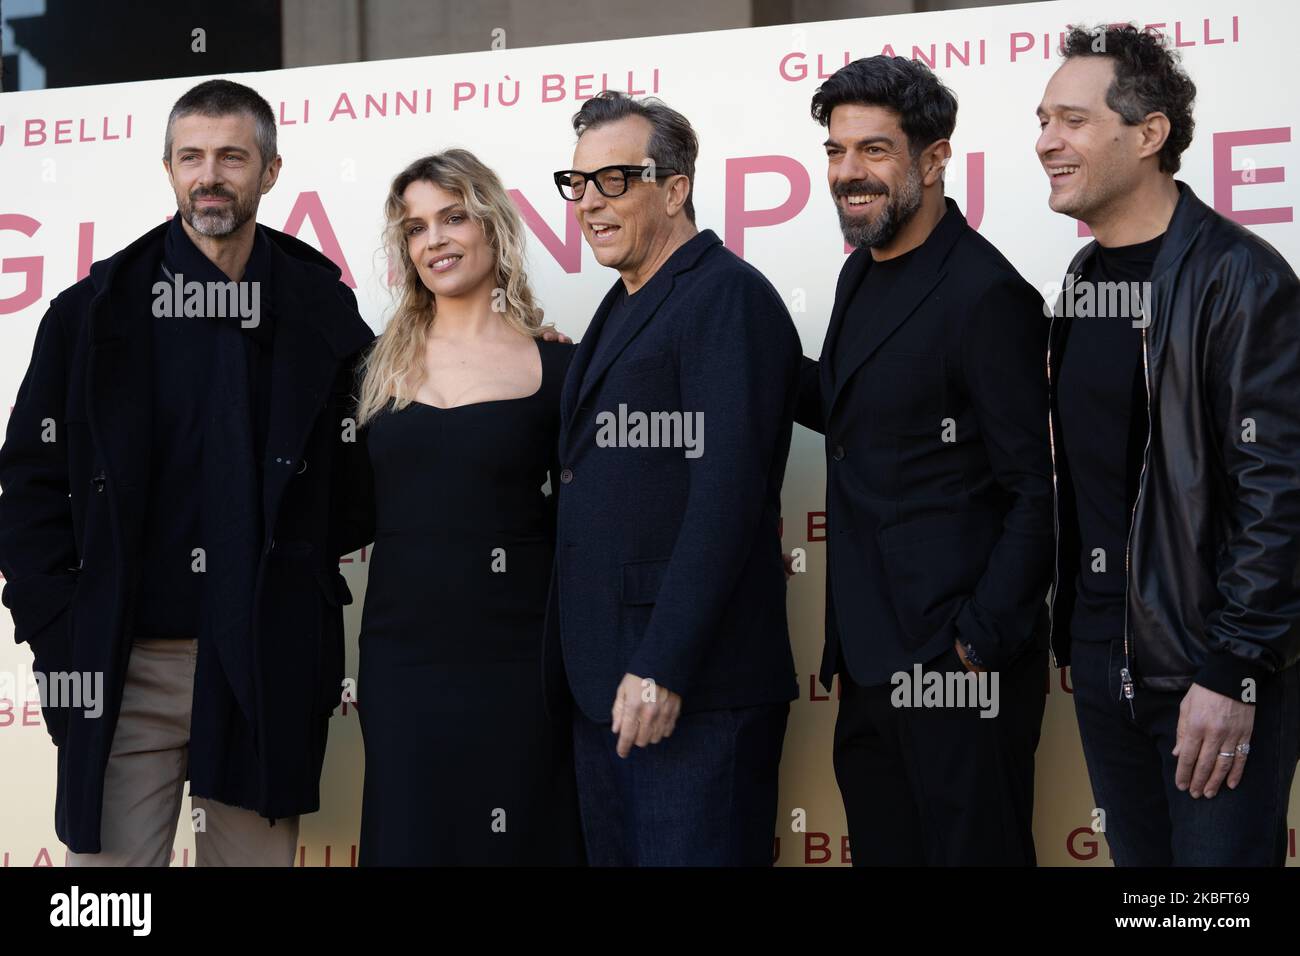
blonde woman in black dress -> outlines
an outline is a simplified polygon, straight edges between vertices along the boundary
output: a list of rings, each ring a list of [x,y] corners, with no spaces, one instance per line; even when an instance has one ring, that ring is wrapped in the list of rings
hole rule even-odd
[[[541,649],[545,604],[554,550],[554,510],[542,486],[553,477],[560,390],[574,346],[542,340],[542,312],[535,302],[524,272],[525,238],[521,220],[497,176],[466,150],[452,149],[416,161],[394,179],[386,205],[386,240],[399,302],[366,363],[358,415],[371,466],[376,527],[359,646],[358,703],[366,761],[360,846],[362,865],[576,864],[583,860],[567,719],[550,720],[544,705]]]

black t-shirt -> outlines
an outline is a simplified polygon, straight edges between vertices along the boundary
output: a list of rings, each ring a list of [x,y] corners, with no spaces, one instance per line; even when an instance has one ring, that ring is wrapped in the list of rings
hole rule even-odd
[[[834,345],[831,362],[834,381],[838,384],[844,376],[852,374],[855,369],[848,364],[857,354],[856,350],[866,335],[871,313],[876,311],[898,279],[909,260],[916,253],[915,249],[889,259],[872,262],[848,305],[837,341]]]
[[[637,293],[629,294],[625,285],[621,284],[619,294],[601,329],[591,361],[586,372],[592,373],[599,368],[603,357],[617,337],[619,329],[633,309]]]
[[[1075,639],[1088,642],[1107,642],[1123,635],[1127,578],[1125,563],[1129,527],[1148,431],[1145,381],[1142,366],[1142,330],[1134,326],[1136,307],[1120,308],[1125,299],[1094,292],[1091,307],[1085,306],[1071,318],[1059,374],[1058,411],[1076,506],[1080,548],[1076,603],[1070,631]],[[1074,288],[1076,303],[1081,302],[1082,284],[1148,282],[1164,235],[1127,247],[1099,248]],[[1129,302],[1146,301],[1143,286],[1129,286]]]

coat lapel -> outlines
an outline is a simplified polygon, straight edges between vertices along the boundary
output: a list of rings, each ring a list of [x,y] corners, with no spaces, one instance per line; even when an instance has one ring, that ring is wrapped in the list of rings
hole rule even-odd
[[[272,243],[275,326],[271,360],[271,390],[262,487],[263,525],[265,536],[270,537],[279,505],[290,478],[301,469],[303,452],[311,431],[345,359],[364,348],[370,342],[369,329],[362,321],[348,322],[340,314],[346,305],[321,279],[319,269],[310,269]]]
[[[828,418],[848,380],[917,309],[944,277],[947,255],[966,227],[966,221],[953,200],[946,198],[947,212],[922,245],[918,247],[885,297],[878,303],[868,303],[870,317],[866,335],[858,339],[840,364],[845,370],[843,375],[833,376],[833,389],[828,409]],[[835,311],[842,326],[847,308],[869,268],[864,264],[861,276],[836,299]],[[837,326],[836,341],[841,337]]]
[[[847,260],[837,284],[835,298],[819,364],[819,372],[822,396],[832,396],[834,392],[834,377],[832,373],[832,357],[841,332],[848,304],[856,293],[868,270],[872,260],[868,250],[858,249]]]
[[[571,421],[578,404],[578,393],[608,315],[624,288],[620,278],[608,291],[598,308],[580,342],[571,361],[562,392],[561,403],[562,422],[566,425]]]
[[[602,335],[612,336],[608,346],[600,350],[600,356],[588,364],[578,392],[579,407],[595,388],[616,359],[654,315],[671,290],[674,283],[674,275],[666,269],[662,269],[634,296],[632,308],[613,329],[604,330],[602,321]]]
[[[90,351],[87,366],[86,412],[93,439],[100,450],[105,478],[114,490],[123,557],[130,568],[141,545],[151,469],[153,345],[149,305],[162,252],[162,241],[167,223],[146,233],[105,264],[105,271],[97,282],[99,290],[90,303],[89,323]]]
[[[566,381],[562,399],[562,431],[560,441],[562,456],[567,457],[571,437],[576,431],[580,408],[620,355],[654,316],[672,291],[676,275],[692,267],[710,249],[722,242],[711,229],[705,229],[679,247],[635,296],[632,309],[609,334],[615,337],[593,365],[593,357],[611,311],[620,293],[621,278],[609,291],[598,308],[573,360]]]

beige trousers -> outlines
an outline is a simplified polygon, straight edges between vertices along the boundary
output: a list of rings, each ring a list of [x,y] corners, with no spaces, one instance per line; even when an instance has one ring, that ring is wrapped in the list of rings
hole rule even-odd
[[[100,854],[68,853],[68,866],[167,866],[175,839],[185,785],[197,646],[197,640],[135,640],[128,665],[121,707],[105,777]],[[299,817],[278,819],[273,826],[257,813],[199,797],[191,797],[190,825],[195,829],[196,866],[291,866],[297,848]]]

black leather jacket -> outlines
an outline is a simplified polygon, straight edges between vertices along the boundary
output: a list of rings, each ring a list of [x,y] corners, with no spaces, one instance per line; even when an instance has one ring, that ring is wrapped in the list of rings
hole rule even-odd
[[[1178,182],[1180,196],[1152,273],[1148,323],[1142,334],[1147,406],[1132,413],[1148,416],[1149,429],[1130,526],[1126,563],[1128,587],[1124,637],[1126,696],[1135,684],[1161,691],[1185,690],[1192,683],[1241,699],[1244,678],[1261,679],[1300,660],[1300,282],[1286,261],[1264,240],[1203,204],[1186,184]],[[1057,523],[1056,573],[1051,595],[1053,655],[1058,667],[1069,663],[1069,633],[1080,551],[1068,462],[1064,460],[1056,393],[1062,340],[1069,321],[1058,306],[1049,334],[1050,421]],[[1084,272],[1097,244],[1084,247],[1070,265],[1067,283]]]

